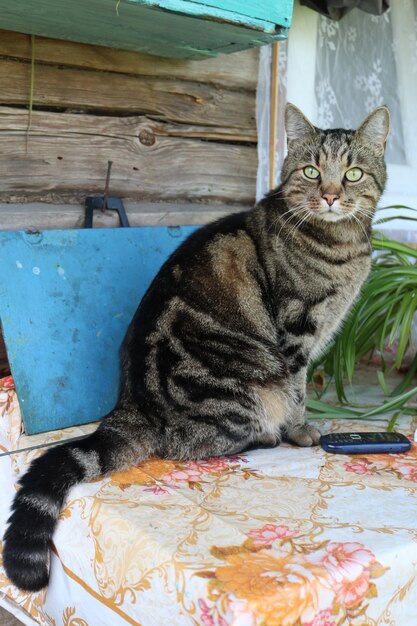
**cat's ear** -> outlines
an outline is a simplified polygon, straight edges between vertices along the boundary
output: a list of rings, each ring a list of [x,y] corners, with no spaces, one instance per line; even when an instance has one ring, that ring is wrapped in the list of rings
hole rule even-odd
[[[285,123],[288,145],[290,146],[292,142],[301,141],[312,135],[316,134],[318,132],[315,128],[298,108],[292,104],[288,103],[285,110]]]
[[[388,108],[385,106],[380,106],[370,113],[358,129],[357,132],[363,142],[368,143],[375,144],[385,149],[387,138],[390,128],[390,114]]]

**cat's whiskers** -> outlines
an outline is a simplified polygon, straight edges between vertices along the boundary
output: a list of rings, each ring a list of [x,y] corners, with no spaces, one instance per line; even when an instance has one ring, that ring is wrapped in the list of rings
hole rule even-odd
[[[356,212],[369,216],[373,217],[374,213],[374,209],[369,207],[359,205],[358,207],[358,211]]]
[[[296,226],[297,229],[301,229],[300,228],[305,221],[309,218],[314,217],[314,213],[312,212],[307,208],[306,210],[306,214]]]
[[[368,219],[372,219],[374,217],[374,213],[371,211],[367,212],[369,211],[358,210],[360,211],[356,212],[360,215],[361,215]]]
[[[276,218],[267,229],[267,232],[270,233],[273,227],[275,230],[275,236],[277,236],[277,231],[276,233],[277,226],[285,216],[289,214],[293,214],[294,210],[293,211],[293,207],[282,214],[278,214]],[[291,217],[286,220],[285,220],[283,225],[285,225],[285,223],[291,219]]]
[[[276,189],[278,190],[269,193],[268,196],[269,197],[275,197],[279,196],[282,198],[284,198],[284,193],[282,189],[280,188]]]
[[[288,237],[291,235],[293,240],[296,232],[304,222],[305,221],[312,215],[310,211],[307,207],[304,207],[303,210],[304,211],[300,218],[289,232]]]
[[[279,224],[280,221],[278,219],[275,223],[276,228],[275,231],[275,236],[276,238],[280,238],[282,230],[286,225],[289,221],[290,222],[295,212],[291,211],[291,215],[285,220],[283,222],[279,231],[280,232],[277,232],[277,228]]]
[[[279,217],[283,217],[289,214],[294,215],[304,208],[305,208],[305,204],[300,202],[301,203],[296,204],[291,206],[291,209],[287,211]]]
[[[363,225],[359,219],[356,215],[352,213],[350,217],[352,218],[358,223],[362,230],[367,240],[370,247],[371,247],[371,243],[368,235]]]
[[[371,223],[374,216],[374,212],[371,211],[367,212],[369,211],[359,209],[356,214],[356,218],[358,216],[363,218],[367,221]],[[363,221],[361,220],[360,220],[361,222]]]
[[[280,220],[286,216],[286,215],[291,214],[293,213],[293,209],[291,209],[281,214],[279,214],[276,218],[274,222],[273,221],[272,226],[276,226],[276,224],[280,222]],[[268,232],[270,232],[270,229],[268,229]]]
[[[303,205],[298,206],[297,204],[296,206],[287,211],[283,214],[278,216],[276,220],[273,225],[276,227],[275,230],[275,235],[278,239],[280,235],[282,230],[285,226],[292,218],[295,214],[296,215],[299,209],[303,208]],[[277,234],[277,227],[283,217],[284,217],[289,214],[291,215],[283,222],[279,232]]]

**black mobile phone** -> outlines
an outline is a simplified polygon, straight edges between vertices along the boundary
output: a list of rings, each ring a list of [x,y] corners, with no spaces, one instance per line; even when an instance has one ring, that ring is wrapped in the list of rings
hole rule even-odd
[[[401,434],[392,432],[357,432],[353,433],[334,433],[321,436],[320,441],[321,447],[327,452],[343,454],[395,453],[406,452],[411,448],[411,444],[408,438]]]

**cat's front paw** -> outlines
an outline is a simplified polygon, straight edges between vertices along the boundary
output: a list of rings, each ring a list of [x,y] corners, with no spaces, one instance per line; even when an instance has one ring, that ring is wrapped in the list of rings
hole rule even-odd
[[[308,424],[304,424],[304,425],[292,428],[287,431],[286,437],[290,442],[302,447],[306,447],[318,445],[320,440],[321,434],[319,430],[313,426]]]

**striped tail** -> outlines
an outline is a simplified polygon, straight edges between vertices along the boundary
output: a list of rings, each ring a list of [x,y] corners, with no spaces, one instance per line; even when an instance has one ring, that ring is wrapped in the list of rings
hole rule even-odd
[[[80,482],[98,477],[108,472],[128,467],[142,460],[148,456],[140,446],[134,447],[112,428],[106,429],[106,419],[95,433],[80,441],[69,442],[51,449],[32,463],[28,471],[20,480],[20,489],[16,495],[12,507],[12,513],[8,521],[9,525],[4,536],[3,561],[7,576],[14,585],[25,591],[38,591],[47,585],[49,577],[50,547],[60,512],[70,488]]]

